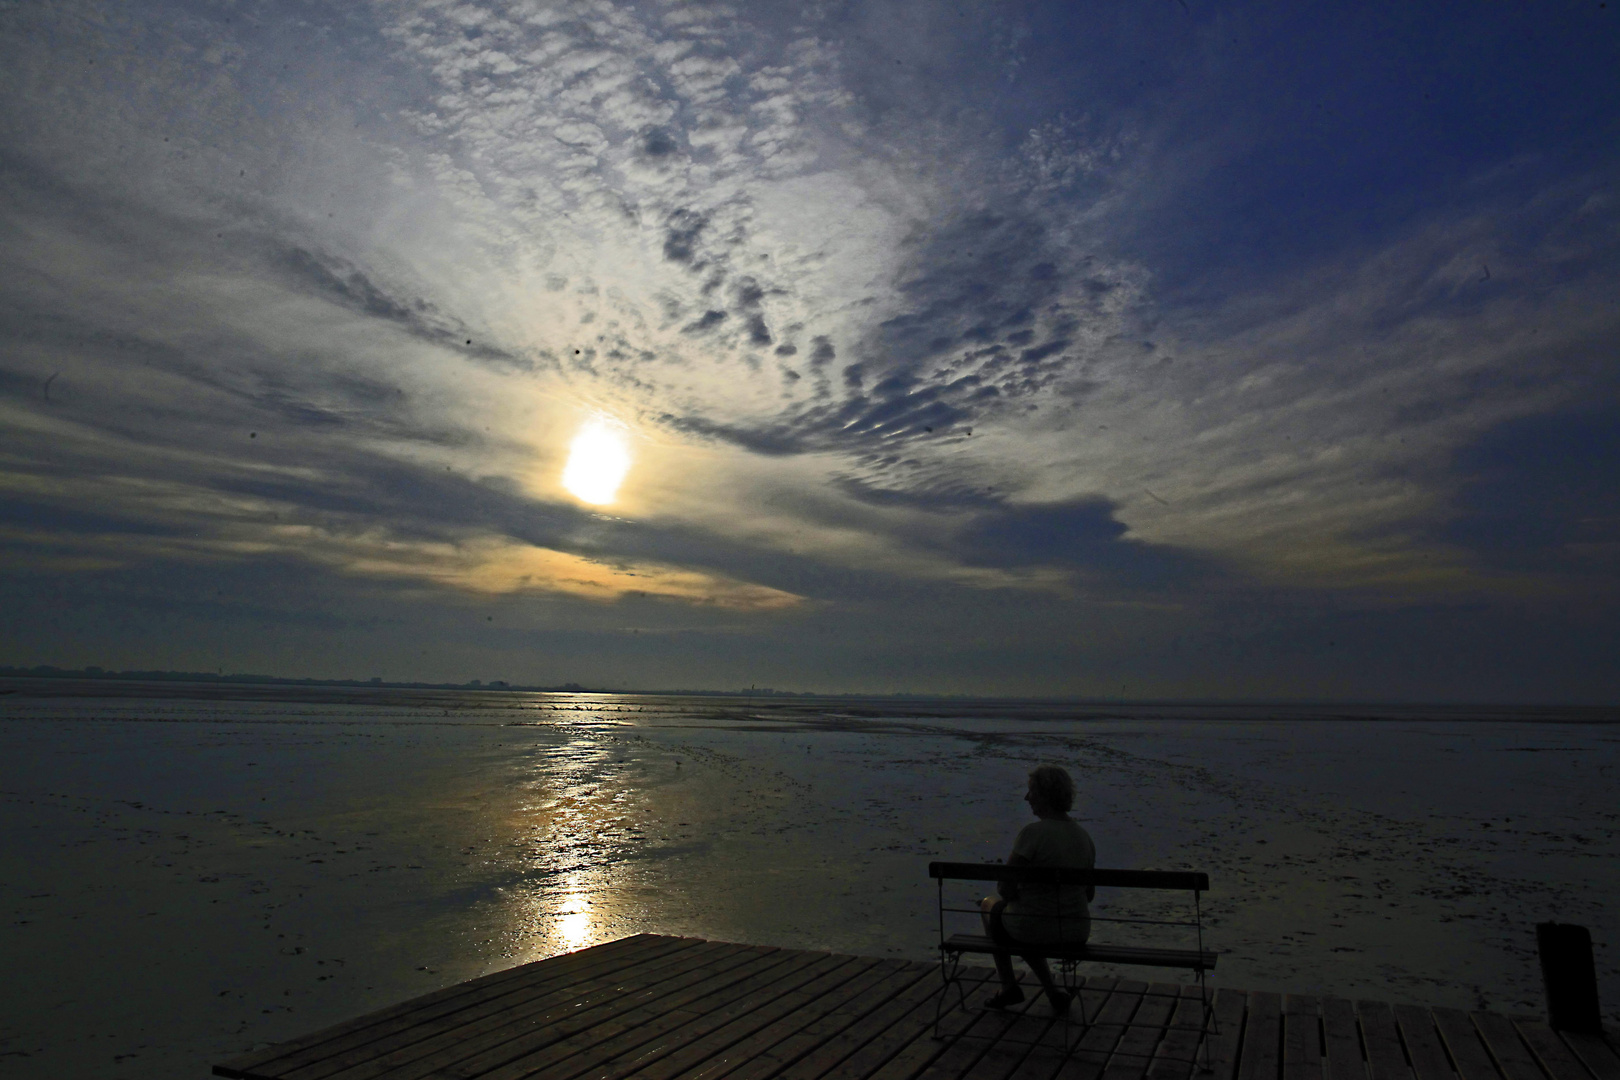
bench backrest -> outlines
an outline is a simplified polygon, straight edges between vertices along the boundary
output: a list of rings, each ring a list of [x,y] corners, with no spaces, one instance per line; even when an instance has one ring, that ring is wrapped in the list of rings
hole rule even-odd
[[[958,880],[1028,882],[1116,887],[1209,891],[1208,875],[1200,872],[1104,869],[1082,869],[1029,865],[982,864],[951,862],[930,862],[929,877],[944,880]]]

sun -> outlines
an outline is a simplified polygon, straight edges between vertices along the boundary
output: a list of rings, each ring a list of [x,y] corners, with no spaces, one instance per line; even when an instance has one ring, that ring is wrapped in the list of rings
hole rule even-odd
[[[605,505],[613,502],[631,463],[629,447],[622,429],[610,421],[599,417],[586,421],[574,438],[567,463],[562,473],[562,484],[569,492],[582,501],[594,505]]]

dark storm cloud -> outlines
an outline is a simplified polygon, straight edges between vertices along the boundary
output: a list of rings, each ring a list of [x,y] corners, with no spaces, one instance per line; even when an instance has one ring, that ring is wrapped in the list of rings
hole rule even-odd
[[[1094,498],[1056,505],[1004,507],[978,515],[954,538],[966,561],[978,566],[1013,567],[1039,565],[1071,567],[1122,589],[1143,591],[1184,590],[1209,582],[1220,574],[1209,559],[1164,545],[1149,544],[1126,538],[1127,527],[1115,518],[1115,506],[1106,499]]]

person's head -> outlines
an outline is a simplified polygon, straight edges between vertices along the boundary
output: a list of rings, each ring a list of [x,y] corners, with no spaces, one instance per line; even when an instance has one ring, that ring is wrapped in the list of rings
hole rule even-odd
[[[1040,765],[1029,773],[1026,800],[1037,815],[1065,813],[1072,808],[1075,796],[1075,784],[1065,769],[1055,765]]]

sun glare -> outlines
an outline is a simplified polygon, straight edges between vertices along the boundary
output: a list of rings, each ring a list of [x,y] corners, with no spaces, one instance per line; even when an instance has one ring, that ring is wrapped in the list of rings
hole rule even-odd
[[[631,463],[629,448],[623,432],[606,420],[596,418],[584,424],[573,440],[567,464],[562,475],[562,485],[581,501],[596,505],[605,505],[613,501]]]

